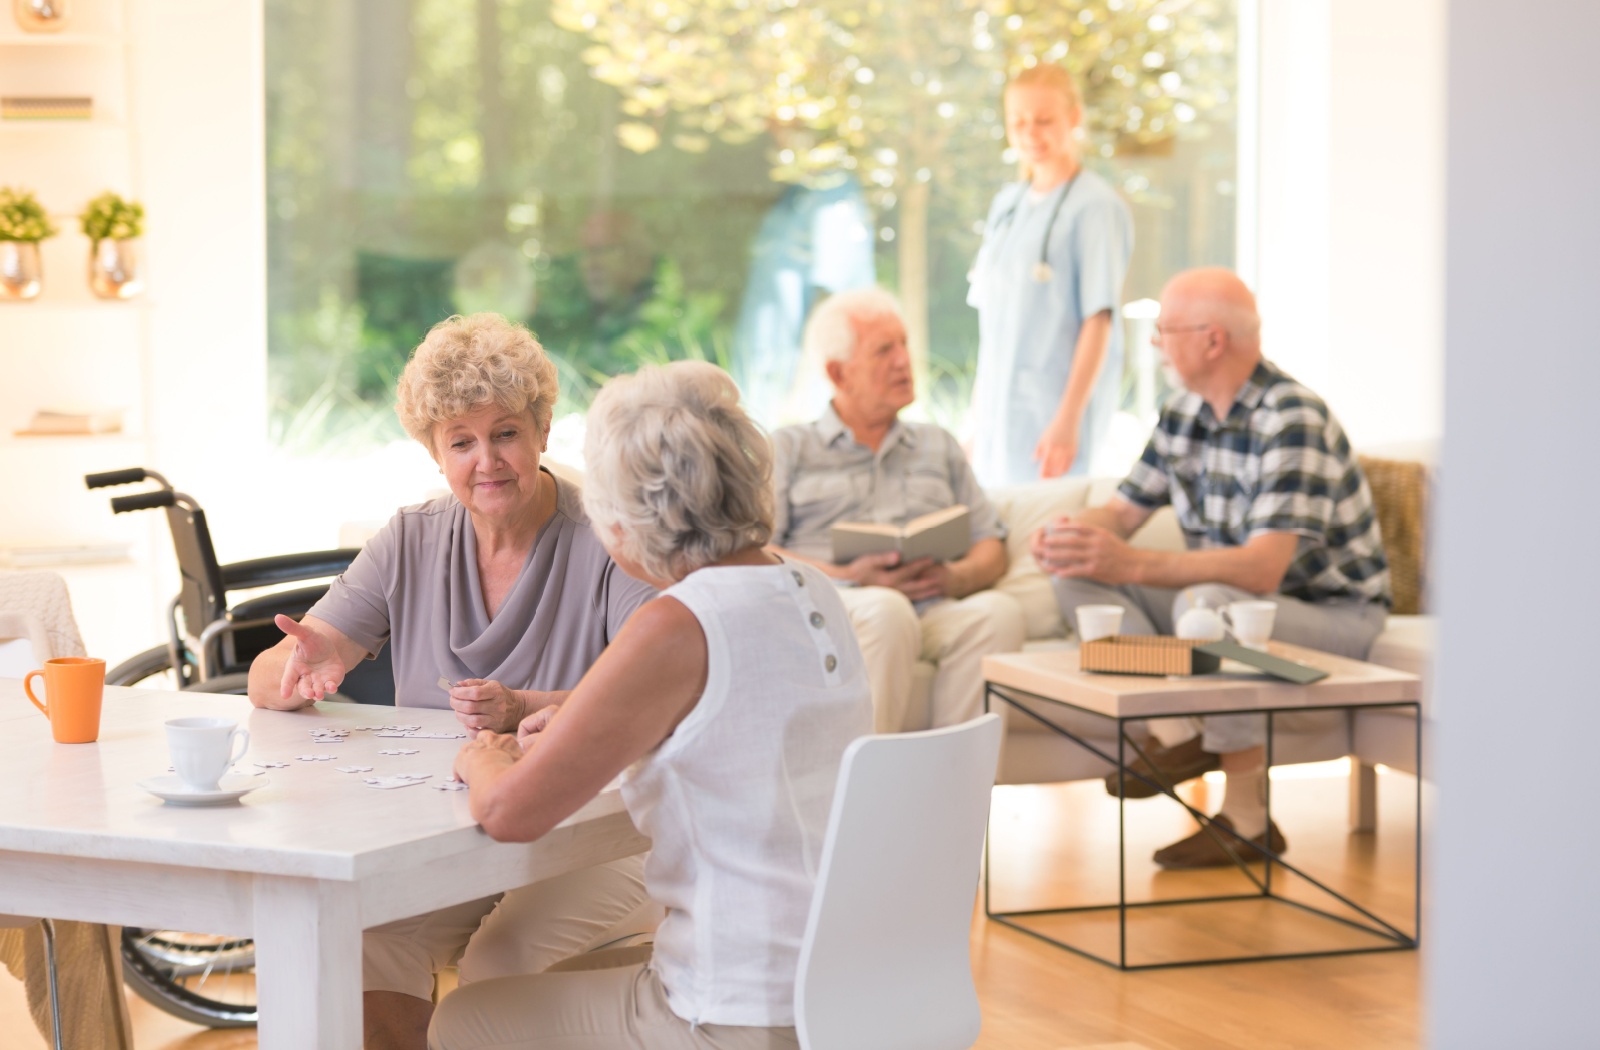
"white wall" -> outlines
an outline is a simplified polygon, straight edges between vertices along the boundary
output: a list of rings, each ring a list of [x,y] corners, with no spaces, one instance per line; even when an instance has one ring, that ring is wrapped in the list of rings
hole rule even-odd
[[[1268,355],[1327,398],[1356,443],[1364,447],[1437,438],[1442,430],[1444,0],[1261,0],[1259,291]]]
[[[134,117],[139,136],[138,164],[147,210],[151,300],[147,394],[151,462],[181,489],[198,496],[214,518],[231,502],[246,499],[241,481],[257,476],[266,453],[266,337],[263,38],[261,2],[212,3],[205,0],[132,0],[131,30],[134,62]]]
[[[1592,664],[1600,567],[1594,555],[1597,496],[1593,421],[1600,378],[1594,298],[1600,283],[1600,203],[1591,186],[1600,161],[1600,64],[1592,53],[1600,31],[1600,5],[1580,0],[1450,0],[1446,255],[1447,420],[1438,531],[1438,599],[1443,614],[1435,750],[1440,803],[1431,861],[1431,928],[1425,925],[1431,1042],[1441,1048],[1600,1047],[1600,1008],[1595,1001],[1595,975],[1600,972],[1600,836],[1596,830],[1594,749],[1600,738],[1600,694]]]

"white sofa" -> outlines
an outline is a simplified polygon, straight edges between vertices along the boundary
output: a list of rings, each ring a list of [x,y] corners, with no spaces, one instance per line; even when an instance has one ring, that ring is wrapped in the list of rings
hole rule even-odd
[[[1104,502],[1116,490],[1116,478],[1054,480],[999,490],[991,494],[1010,532],[1007,544],[1011,567],[996,587],[1020,603],[1027,625],[1027,649],[1073,646],[1047,578],[1028,553],[1028,536],[1050,517]],[[1416,774],[1416,721],[1408,714],[1390,708],[1332,720],[1331,728],[1309,732],[1278,726],[1273,741],[1275,763],[1324,761],[1352,755],[1357,764],[1352,781],[1352,824],[1363,829],[1373,825],[1372,766],[1380,764]],[[1102,776],[1111,770],[1107,764],[1026,716],[1008,712],[1006,739],[997,782],[1004,784],[1051,782]],[[1431,616],[1392,616],[1368,658],[1373,662],[1426,676],[1433,646],[1433,624]],[[1135,546],[1153,549],[1183,550],[1182,534],[1169,507],[1155,514],[1133,539]],[[911,707],[926,725],[933,664],[918,663]],[[1072,723],[1085,734],[1115,751],[1115,730],[1105,721],[1083,715]]]

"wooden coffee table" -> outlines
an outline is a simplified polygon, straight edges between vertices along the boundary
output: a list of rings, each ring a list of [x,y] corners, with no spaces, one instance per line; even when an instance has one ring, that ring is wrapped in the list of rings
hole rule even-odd
[[[1080,671],[1076,649],[986,656],[983,661],[986,709],[1011,707],[1011,717],[1035,720],[1110,764],[1125,784],[1139,778],[1183,807],[1224,848],[1252,889],[1218,894],[1213,872],[1163,872],[1164,894],[1149,900],[1129,901],[1125,791],[1118,795],[1118,901],[1023,911],[995,911],[991,905],[986,846],[985,911],[990,919],[1122,970],[1415,949],[1420,938],[1421,834],[1421,681],[1416,675],[1275,641],[1269,651],[1327,670],[1330,676],[1310,685],[1294,685],[1227,662],[1219,674],[1164,678]],[[1359,708],[1408,709],[1418,719],[1416,865],[1410,932],[1262,847],[1242,839],[1178,797],[1173,786],[1142,777],[1128,767],[1144,751],[1129,727],[1156,717],[1261,714],[1266,725],[1267,766],[1272,766],[1274,718],[1286,712],[1349,711]],[[1130,961],[1129,933],[1173,931],[1186,921],[1207,931],[1201,940],[1220,949],[1195,956],[1168,950],[1143,953],[1143,961]],[[1116,728],[1116,747],[1084,737],[1052,716],[1071,712],[1097,716]],[[1284,942],[1294,926],[1305,927],[1311,945],[1298,947]],[[1201,893],[1184,892],[1188,875]],[[1230,929],[1239,933],[1238,943],[1228,944]],[[1270,777],[1266,805],[1271,816]]]

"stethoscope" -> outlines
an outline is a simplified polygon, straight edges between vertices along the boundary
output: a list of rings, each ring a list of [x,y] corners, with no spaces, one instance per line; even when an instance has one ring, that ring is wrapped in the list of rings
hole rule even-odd
[[[1053,278],[1053,269],[1048,261],[1048,252],[1053,228],[1065,202],[1083,169],[1081,164],[1068,181],[1056,201],[1049,214],[1040,250],[1040,257],[1032,271],[1033,278],[1040,283],[1049,283]],[[1009,227],[1019,206],[1027,192],[1025,189],[997,221],[995,230],[996,234]]]

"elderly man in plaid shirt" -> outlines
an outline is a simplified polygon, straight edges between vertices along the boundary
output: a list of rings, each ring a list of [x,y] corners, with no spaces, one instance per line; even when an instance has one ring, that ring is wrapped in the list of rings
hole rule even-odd
[[[1165,287],[1154,341],[1182,390],[1165,405],[1145,452],[1108,503],[1055,521],[1032,537],[1033,556],[1050,572],[1064,616],[1085,604],[1117,604],[1125,609],[1122,634],[1172,634],[1178,617],[1200,604],[1217,609],[1237,599],[1269,597],[1277,604],[1274,638],[1361,660],[1381,631],[1391,601],[1388,569],[1369,488],[1340,425],[1320,397],[1262,358],[1255,300],[1238,276],[1224,269],[1198,269],[1179,274]],[[1265,815],[1265,724],[1258,715],[1152,721],[1148,763],[1134,762],[1135,771],[1173,784],[1221,767],[1228,780],[1218,820],[1240,837],[1282,853],[1287,842]],[[1156,509],[1172,504],[1188,543],[1183,553],[1134,549],[1127,541]],[[1171,869],[1231,864],[1213,837],[1201,832],[1156,852],[1155,861]],[[1130,777],[1128,797],[1150,797],[1156,790]],[[1116,794],[1117,777],[1107,777],[1107,790]],[[1329,718],[1307,712],[1300,719]]]

